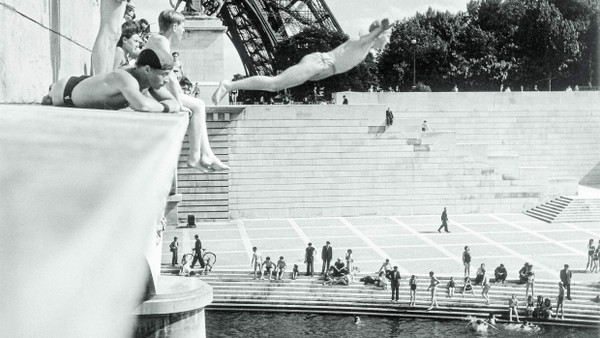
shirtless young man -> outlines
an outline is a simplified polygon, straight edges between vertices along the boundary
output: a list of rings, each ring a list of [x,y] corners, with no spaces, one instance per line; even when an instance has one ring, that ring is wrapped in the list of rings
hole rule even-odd
[[[124,23],[121,27],[122,32],[116,47],[114,58],[113,69],[130,66],[130,61],[137,58],[141,51],[140,46],[142,39],[139,35],[140,26],[134,21],[131,20]]]
[[[387,18],[380,22],[376,21],[371,24],[368,34],[362,36],[358,39],[350,39],[331,51],[324,53],[316,52],[304,56],[299,63],[285,70],[280,74],[274,77],[266,76],[254,76],[234,82],[223,80],[211,98],[216,106],[230,90],[261,90],[274,92],[299,85],[307,81],[318,81],[328,77],[346,72],[356,66],[363,61],[373,47],[382,48],[387,38],[381,35],[392,26]]]
[[[118,69],[111,72],[92,76],[71,77],[61,79],[51,86],[49,93],[43,100],[43,104],[51,104],[57,106],[65,106],[85,108],[108,109],[120,109],[128,106],[137,111],[146,112],[180,112],[179,103],[164,87],[168,80],[168,76],[173,66],[172,59],[169,53],[160,50],[156,51],[148,49],[141,52],[138,58],[136,66],[125,69]],[[140,91],[147,89],[151,97],[146,96]]]
[[[211,171],[226,170],[230,168],[221,162],[214,154],[210,146],[207,130],[205,103],[201,100],[184,94],[177,80],[176,74],[172,71],[169,75],[169,81],[166,87],[178,101],[182,107],[188,108],[192,113],[188,129],[188,133],[190,145],[190,155],[187,162],[187,166],[196,168],[206,172]],[[175,39],[181,39],[185,30],[183,26],[185,18],[182,14],[171,10],[166,10],[160,13],[158,20],[160,32],[149,37],[144,49],[156,49],[165,50],[171,53],[171,42]]]

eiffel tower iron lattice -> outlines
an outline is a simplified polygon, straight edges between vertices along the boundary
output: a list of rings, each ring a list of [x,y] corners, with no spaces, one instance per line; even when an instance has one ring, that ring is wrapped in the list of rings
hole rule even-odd
[[[228,28],[227,33],[239,54],[247,75],[275,75],[277,70],[273,68],[274,60],[274,53],[279,42],[295,35],[307,27],[317,27],[328,30],[343,33],[342,29],[324,0],[226,0],[218,16]],[[219,8],[219,2],[212,0],[203,0],[202,5],[207,15],[212,15]]]

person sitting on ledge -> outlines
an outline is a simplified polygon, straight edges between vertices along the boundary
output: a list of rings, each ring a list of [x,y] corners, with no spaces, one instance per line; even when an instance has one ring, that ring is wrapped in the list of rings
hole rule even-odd
[[[336,277],[340,277],[348,273],[347,268],[346,270],[345,265],[341,258],[337,258],[337,260],[331,267],[332,272],[333,270],[333,276]]]
[[[230,169],[215,157],[208,141],[203,103],[182,101],[185,106],[163,86],[169,83],[169,79],[172,75],[173,61],[170,50],[161,45],[149,46],[140,53],[135,66],[113,70],[116,44],[121,34],[121,18],[125,4],[123,0],[102,0],[101,5],[101,18],[100,29],[92,51],[92,69],[95,75],[63,78],[50,86],[48,94],[42,100],[42,104],[47,105],[102,109],[120,109],[128,107],[136,111],[173,113],[183,111],[191,114],[188,130],[190,145],[187,166],[203,172]],[[143,95],[147,91],[148,95]]]
[[[383,271],[382,271],[378,273],[380,274],[375,278],[375,285],[382,288],[383,290],[387,290],[388,288],[389,281]]]
[[[115,51],[113,69],[130,66],[131,60],[136,59],[141,51],[140,45],[143,41],[139,35],[140,27],[135,21],[131,20],[122,24],[121,28],[122,32]]]
[[[285,270],[287,266],[284,260],[284,256],[280,256],[280,258],[277,263],[276,267],[277,277],[278,280],[282,280],[282,278],[285,272]]]
[[[463,297],[466,292],[471,292],[471,294],[475,294],[474,293],[471,281],[469,277],[465,277],[464,280],[464,284],[461,293]]]
[[[507,271],[503,264],[501,264],[495,269],[494,273],[495,277],[495,283],[500,283],[504,284],[507,277]]]
[[[484,275],[485,268],[485,264],[483,262],[478,269],[476,273],[476,276],[474,284],[476,285],[480,285],[482,283]]]
[[[260,279],[264,281],[264,277],[268,275],[270,282],[272,277],[274,272],[275,272],[276,264],[271,261],[270,257],[266,257],[265,261],[262,263],[262,267],[260,268],[264,267],[264,271]]]
[[[527,318],[532,318],[534,310],[534,302],[532,294],[527,296],[526,305]]]
[[[528,277],[528,273],[530,269],[529,267],[529,263],[526,262],[523,267],[519,270],[519,284],[523,284],[527,283]]]
[[[221,162],[215,155],[209,143],[207,129],[205,103],[201,100],[184,93],[174,72],[169,73],[169,80],[166,86],[170,93],[176,98],[180,105],[192,113],[188,130],[188,135],[190,139],[190,146],[198,145],[193,151],[190,147],[190,155],[187,164],[189,167],[193,167],[205,172],[224,170],[228,170],[230,168]],[[147,42],[144,49],[159,49],[171,52],[171,47],[174,42],[181,40],[185,31],[184,27],[185,17],[180,13],[170,10],[165,10],[160,13],[158,18],[159,30],[159,34],[152,35]],[[194,133],[190,132],[192,130],[196,131]]]
[[[226,80],[222,80],[212,97],[212,101],[216,106],[231,90],[261,90],[275,92],[284,89],[297,86],[308,81],[318,81],[334,75],[344,73],[353,68],[363,61],[372,47],[383,48],[387,37],[381,33],[391,28],[390,20],[386,18],[380,21],[376,21],[371,24],[368,34],[364,35],[357,39],[350,39],[331,51],[324,53],[316,52],[304,56],[299,63],[285,70],[280,74],[274,77],[264,76],[254,76],[233,82]]]

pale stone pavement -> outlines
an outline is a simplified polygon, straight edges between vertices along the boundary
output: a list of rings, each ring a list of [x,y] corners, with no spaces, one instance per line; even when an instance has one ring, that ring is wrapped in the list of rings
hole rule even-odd
[[[244,270],[250,271],[251,248],[256,245],[264,257],[269,256],[275,261],[283,255],[289,267],[298,263],[301,272],[306,270],[303,260],[306,243],[311,242],[317,249],[315,272],[321,271],[320,249],[328,239],[332,243],[334,258],[343,257],[347,249],[352,248],[355,264],[364,273],[373,273],[378,270],[385,258],[390,258],[393,265],[398,265],[403,277],[408,274],[424,275],[433,270],[437,275],[463,277],[463,267],[461,259],[464,246],[469,244],[472,253],[471,274],[472,278],[482,262],[491,273],[501,262],[507,267],[509,279],[517,278],[517,273],[526,261],[533,264],[537,280],[558,281],[559,272],[565,263],[570,265],[574,273],[572,282],[599,283],[600,274],[583,272],[587,261],[586,245],[591,237],[597,243],[600,238],[600,222],[561,224],[549,224],[522,214],[474,214],[454,215],[448,209],[450,233],[437,233],[440,223],[440,215],[408,216],[392,216],[242,220],[238,220],[227,223],[197,223],[197,228],[170,227],[164,232],[162,265],[170,265],[171,257],[168,246],[175,235],[180,241],[179,259],[185,252],[191,252],[195,234],[199,235],[204,248],[217,254],[217,262],[214,269],[223,271]]]

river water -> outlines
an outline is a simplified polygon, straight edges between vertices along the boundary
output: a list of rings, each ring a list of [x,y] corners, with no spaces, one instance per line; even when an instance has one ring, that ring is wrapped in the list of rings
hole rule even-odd
[[[242,337],[246,338],[259,337],[326,337],[343,338],[347,337],[366,338],[375,337],[379,338],[392,337],[478,337],[465,329],[466,321],[441,321],[422,319],[408,319],[389,317],[362,316],[357,325],[352,315],[322,315],[299,313],[290,313],[286,314],[276,313],[207,311],[206,316],[206,330],[208,338],[227,337]],[[542,326],[542,330],[536,334],[518,333],[501,330],[497,332],[490,328],[487,336],[500,337],[549,337],[596,338],[600,337],[600,328],[594,329],[571,328],[559,326]],[[501,329],[503,324],[497,324]]]

